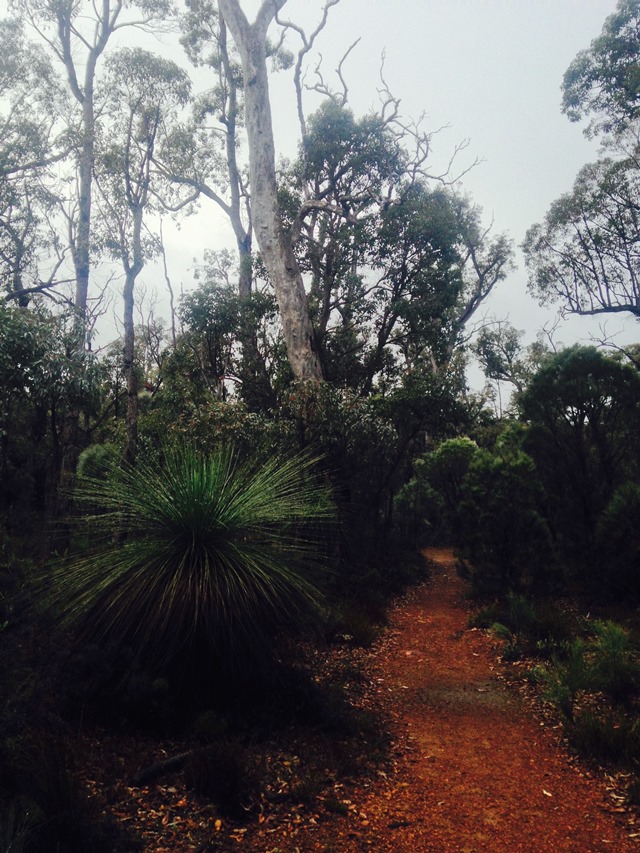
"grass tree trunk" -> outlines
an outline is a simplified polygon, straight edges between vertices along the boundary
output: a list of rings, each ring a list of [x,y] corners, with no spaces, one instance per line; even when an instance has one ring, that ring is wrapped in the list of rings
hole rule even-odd
[[[219,0],[219,7],[239,51],[243,69],[245,100],[245,118],[249,148],[252,212],[253,228],[266,268],[273,283],[279,307],[290,366],[297,379],[321,380],[322,376],[321,365],[315,350],[313,328],[310,320],[302,276],[293,251],[292,241],[282,226],[278,211],[274,145],[266,60],[266,36],[269,25],[286,0],[264,0],[253,25],[249,23],[237,0]]]

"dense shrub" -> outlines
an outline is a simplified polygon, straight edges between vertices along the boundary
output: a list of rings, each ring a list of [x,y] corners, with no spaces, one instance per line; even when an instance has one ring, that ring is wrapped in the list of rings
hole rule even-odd
[[[640,486],[634,482],[627,482],[618,488],[611,500],[599,518],[596,534],[596,542],[600,565],[596,580],[594,572],[594,581],[600,589],[607,590],[621,597],[640,599]]]
[[[540,494],[533,461],[525,453],[517,452],[504,456],[481,451],[474,456],[464,481],[458,519],[462,551],[473,567],[473,585],[478,592],[502,592],[509,590],[543,586],[549,578],[552,565],[552,550],[549,530],[539,510]]]
[[[401,491],[399,497],[399,504],[401,511],[415,518],[419,533],[430,541],[443,541],[449,544],[458,544],[461,536],[460,526],[457,522],[464,479],[475,456],[480,452],[476,443],[465,437],[445,440],[438,448],[420,457],[413,462],[413,477]]]
[[[582,579],[589,570],[596,584],[603,580],[599,555],[594,548],[594,538],[598,519],[620,486],[637,477],[639,460],[636,450],[640,436],[640,377],[636,369],[607,357],[593,347],[575,346],[562,351],[547,360],[519,399],[521,413],[530,426],[524,447],[535,461],[537,473],[545,492],[546,511],[564,560],[571,563]]]

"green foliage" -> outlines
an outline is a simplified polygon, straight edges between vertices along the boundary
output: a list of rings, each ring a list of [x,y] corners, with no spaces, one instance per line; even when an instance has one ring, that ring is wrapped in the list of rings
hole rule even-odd
[[[518,392],[522,392],[530,379],[541,365],[542,361],[549,352],[548,345],[543,341],[542,332],[534,343],[524,348],[521,343],[524,332],[516,329],[508,323],[502,323],[483,329],[477,337],[473,345],[473,350],[481,365],[485,376],[494,383],[509,382]]]
[[[597,520],[618,487],[638,471],[638,459],[634,451],[640,432],[640,377],[636,371],[603,355],[594,348],[577,346],[562,351],[548,360],[532,380],[520,400],[522,415],[531,425],[525,441],[525,448],[535,461],[538,474],[545,490],[547,510],[558,540],[567,556],[581,555],[583,562],[593,556],[594,535]]]
[[[596,534],[596,542],[601,568],[598,584],[601,588],[610,590],[622,597],[640,599],[640,487],[634,482],[626,482],[618,488],[599,518]]]
[[[285,222],[299,231],[296,252],[302,270],[310,275],[309,305],[326,380],[368,394],[397,387],[408,372],[434,374],[450,366],[461,344],[465,325],[493,286],[506,275],[512,250],[506,237],[491,238],[481,224],[481,211],[467,197],[415,179],[414,153],[406,150],[403,137],[383,115],[373,114],[358,118],[337,99],[328,99],[310,119],[299,157],[285,176],[278,198]]]
[[[532,459],[521,451],[514,451],[505,456],[480,451],[474,456],[465,479],[458,520],[463,551],[474,569],[472,582],[477,592],[499,592],[544,583],[551,567],[552,556],[550,534],[540,511],[540,491]]]
[[[585,166],[580,170],[572,190],[553,203],[543,222],[529,229],[523,245],[529,276],[529,290],[542,304],[559,303],[564,311],[580,315],[608,314],[624,311],[638,317],[638,285],[636,271],[638,260],[638,226],[636,214],[636,202],[640,186],[637,155],[620,158],[606,158]]]
[[[472,461],[479,449],[475,442],[465,437],[445,440],[434,450],[416,459],[413,463],[414,476],[402,490],[399,496],[400,505],[406,514],[408,510],[423,522],[431,536],[456,543],[460,534],[456,523],[462,491],[463,482]]]
[[[640,75],[637,58],[640,52],[639,26],[640,22],[640,3],[636,0],[618,0],[616,11],[605,20],[601,35],[594,39],[588,49],[580,51],[565,73],[563,81],[563,110],[573,122],[588,116],[592,119],[585,133],[590,136],[601,131],[606,133],[622,131],[638,117],[640,106]]]
[[[110,472],[120,459],[121,454],[115,444],[109,443],[103,444],[96,444],[88,446],[80,455],[78,461],[77,473],[79,477],[91,480],[102,480],[107,478]]]
[[[3,401],[0,412],[0,513],[11,529],[21,529],[27,524],[35,524],[32,517],[37,513],[42,514],[53,502],[63,455],[70,440],[64,429],[72,411],[96,412],[99,402],[100,367],[95,357],[78,346],[80,330],[69,315],[54,315],[37,306],[30,310],[0,303],[0,397]]]
[[[504,599],[480,609],[469,622],[472,627],[488,628],[508,642],[507,652],[512,657],[519,657],[524,653],[537,657],[553,657],[569,639],[571,630],[566,615],[554,607],[552,603],[544,600],[533,600],[519,593],[511,592]]]
[[[388,415],[384,401],[376,398],[362,398],[348,390],[341,390],[327,383],[295,383],[281,398],[274,435],[282,447],[297,447],[321,454],[324,468],[334,484],[341,521],[348,526],[357,540],[354,545],[360,548],[359,536],[366,535],[380,522],[378,514],[387,494],[385,490],[390,473],[399,456],[400,442],[396,426]]]
[[[546,698],[558,707],[568,721],[575,724],[577,732],[583,723],[575,717],[575,700],[580,692],[602,693],[616,704],[637,694],[640,683],[640,665],[637,651],[631,642],[628,631],[618,624],[608,621],[594,623],[591,628],[593,635],[586,640],[576,636],[571,642],[564,642],[547,667],[537,667],[534,672],[544,685]],[[585,712],[581,716],[585,717],[584,724],[589,728],[594,721],[590,721]]]
[[[566,644],[561,655],[554,656],[549,667],[541,667],[536,670],[544,685],[544,694],[546,699],[558,707],[567,720],[572,721],[574,717],[574,707],[577,694],[589,685],[589,672],[586,657],[586,645],[580,638],[576,638],[571,642]]]
[[[132,648],[136,658],[152,671],[189,670],[208,688],[227,675],[238,679],[245,668],[254,675],[269,660],[276,638],[305,625],[319,602],[319,594],[304,573],[315,554],[314,525],[331,521],[333,510],[327,489],[313,483],[314,460],[300,456],[272,458],[258,466],[250,461],[240,463],[233,451],[225,448],[207,456],[188,446],[166,450],[163,459],[112,470],[108,479],[81,483],[78,498],[101,511],[88,519],[96,547],[56,567],[48,593],[49,604],[59,611],[63,623],[72,627],[86,640],[114,641]]]
[[[596,621],[593,626],[595,638],[589,646],[592,656],[590,674],[590,680],[595,688],[607,694],[613,701],[618,702],[629,697],[640,687],[640,662],[637,651],[632,644],[629,633],[622,626],[611,621]]]
[[[329,98],[324,101],[319,109],[309,118],[307,135],[304,146],[304,179],[324,182],[334,193],[356,197],[364,195],[373,196],[385,182],[399,176],[402,165],[402,152],[389,127],[378,114],[369,115],[357,120],[351,111]]]
[[[449,511],[454,512],[458,507],[461,498],[463,482],[475,457],[480,452],[475,442],[465,437],[446,440],[434,451],[415,463],[417,471],[426,478],[442,497]]]
[[[640,756],[640,723],[638,719],[585,710],[566,728],[569,738],[574,747],[582,754],[601,763],[612,763],[635,769]]]

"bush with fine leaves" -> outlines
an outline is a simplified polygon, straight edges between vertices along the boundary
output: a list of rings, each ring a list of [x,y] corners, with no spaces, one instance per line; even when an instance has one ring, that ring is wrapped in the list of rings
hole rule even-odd
[[[288,634],[307,622],[319,603],[320,594],[308,578],[309,565],[315,561],[318,528],[334,516],[330,494],[313,480],[314,461],[308,457],[274,458],[260,465],[239,461],[233,451],[225,448],[206,456],[189,447],[165,451],[163,460],[114,469],[106,480],[86,480],[77,495],[94,513],[88,519],[95,548],[76,556],[56,569],[49,602],[61,613],[61,621],[88,641],[113,642],[132,648],[136,660],[151,671],[197,670],[197,676],[205,680],[254,672],[270,658],[277,635]]]
[[[532,460],[520,450],[509,450],[503,452],[499,449],[495,456],[486,451],[479,451],[475,456],[464,479],[458,520],[463,554],[474,567],[473,583],[478,592],[497,592],[527,588],[542,588],[551,580],[552,552],[550,532],[539,510],[540,494]]]

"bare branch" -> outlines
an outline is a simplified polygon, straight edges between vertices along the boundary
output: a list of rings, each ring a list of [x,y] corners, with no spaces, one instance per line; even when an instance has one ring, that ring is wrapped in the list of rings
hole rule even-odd
[[[361,39],[357,38],[349,47],[339,62],[336,72],[342,87],[342,92],[339,94],[332,90],[325,81],[321,71],[323,59],[322,54],[319,54],[319,59],[314,72],[319,82],[312,85],[306,85],[305,88],[309,91],[315,91],[320,94],[331,99],[341,107],[345,106],[348,101],[348,88],[344,78],[343,69],[344,64],[349,55],[357,45]]]
[[[341,0],[327,0],[324,7],[321,21],[308,37],[303,28],[290,21],[282,21],[276,14],[276,22],[286,30],[291,29],[299,35],[302,41],[302,46],[299,50],[294,70],[294,83],[296,94],[297,109],[303,143],[307,136],[306,125],[303,108],[302,93],[302,66],[305,57],[311,50],[317,37],[326,25],[329,9],[338,4]]]

